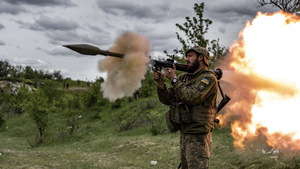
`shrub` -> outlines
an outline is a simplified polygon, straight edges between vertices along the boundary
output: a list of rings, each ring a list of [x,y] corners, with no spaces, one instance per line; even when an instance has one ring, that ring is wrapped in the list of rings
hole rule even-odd
[[[101,106],[106,104],[106,102],[107,101],[103,100],[102,93],[100,90],[100,82],[95,82],[95,84],[94,82],[90,88],[89,86],[89,89],[83,93],[83,98],[84,104],[86,107],[90,107],[95,106],[98,102]]]
[[[0,109],[0,126],[2,126],[4,124],[5,120],[4,119],[4,115]]]
[[[49,113],[48,104],[48,98],[47,98],[42,90],[39,89],[34,92],[30,93],[23,103],[23,110],[29,114],[31,118],[34,122],[35,123],[38,130],[38,134],[35,140],[35,146],[37,147],[42,143],[44,138],[45,138],[45,134],[46,128],[48,124],[48,111]]]
[[[12,113],[13,115],[14,110],[12,106],[9,102],[4,102],[0,103],[0,126],[4,124],[5,120],[5,117],[10,116]]]

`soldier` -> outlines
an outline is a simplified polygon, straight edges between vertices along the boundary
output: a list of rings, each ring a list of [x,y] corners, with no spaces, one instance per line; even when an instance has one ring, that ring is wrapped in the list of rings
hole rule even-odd
[[[166,68],[166,77],[171,81],[171,85],[168,89],[164,82],[162,72],[158,71],[153,74],[154,80],[157,81],[157,89],[159,100],[164,104],[170,106],[170,110],[166,114],[166,122],[168,127],[171,132],[175,132],[179,129],[181,133],[180,140],[181,163],[183,169],[209,169],[210,146],[212,141],[211,137],[211,133],[213,129],[215,116],[217,111],[216,106],[217,91],[218,89],[217,80],[213,72],[208,70],[210,56],[208,51],[204,48],[200,46],[195,46],[186,52],[186,60],[188,67],[188,73],[182,74],[177,78],[175,66],[173,64],[173,69],[169,68]]]

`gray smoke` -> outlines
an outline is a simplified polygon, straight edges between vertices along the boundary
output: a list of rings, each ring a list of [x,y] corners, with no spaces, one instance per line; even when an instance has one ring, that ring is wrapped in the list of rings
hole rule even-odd
[[[114,46],[108,50],[112,52],[125,54],[123,58],[118,58],[109,56],[103,60],[99,61],[98,67],[101,72],[107,72],[107,78],[105,82],[101,84],[101,89],[103,92],[103,97],[107,98],[111,101],[115,101],[116,99],[121,98],[125,96],[131,96],[141,85],[141,81],[146,73],[150,59],[148,56],[148,52],[150,51],[150,44],[148,40],[143,36],[136,33],[130,32],[126,32],[119,38],[117,40]]]

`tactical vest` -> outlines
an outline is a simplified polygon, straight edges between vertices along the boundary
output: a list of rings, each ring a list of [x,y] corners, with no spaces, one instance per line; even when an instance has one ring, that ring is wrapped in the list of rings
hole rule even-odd
[[[175,132],[179,130],[184,133],[207,133],[212,131],[217,112],[216,107],[206,107],[204,102],[215,102],[216,97],[216,93],[212,93],[203,103],[202,101],[199,105],[193,106],[189,106],[183,102],[179,102],[175,99],[170,101],[170,110],[166,114],[166,121],[168,128],[170,132]],[[209,73],[213,73],[212,71],[206,70],[202,70],[201,74],[196,76],[191,79],[187,79],[186,74],[178,78],[187,86],[192,85],[196,83],[200,79],[204,78]]]

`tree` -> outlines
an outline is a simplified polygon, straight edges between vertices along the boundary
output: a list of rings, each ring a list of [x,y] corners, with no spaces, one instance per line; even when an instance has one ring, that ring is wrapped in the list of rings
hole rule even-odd
[[[177,38],[182,45],[182,49],[175,49],[172,51],[176,54],[179,54],[183,56],[185,55],[185,51],[186,51],[194,46],[201,46],[208,49],[212,55],[210,62],[210,68],[212,68],[217,65],[216,64],[215,62],[216,58],[220,59],[227,53],[227,49],[225,47],[221,47],[219,44],[219,39],[217,40],[211,40],[207,39],[203,36],[208,32],[209,27],[212,23],[213,22],[209,19],[205,19],[203,18],[204,8],[204,3],[199,4],[195,3],[193,8],[195,12],[197,17],[195,17],[195,16],[191,18],[187,16],[186,18],[186,22],[183,23],[183,25],[176,23],[176,25],[179,29],[185,33],[185,37],[182,37],[177,31],[176,34]],[[184,62],[184,59],[179,57],[174,58],[179,62]],[[166,50],[163,52],[166,53],[168,57],[172,56],[168,54]]]
[[[63,76],[61,75],[61,71],[59,70],[54,70],[53,74],[53,78],[57,80],[62,80]]]
[[[24,100],[23,105],[23,107],[24,111],[28,113],[36,125],[38,132],[39,137],[37,138],[35,144],[33,145],[34,144],[30,145],[33,147],[37,147],[44,141],[46,129],[48,125],[48,114],[49,110],[48,105],[48,100],[45,96],[42,90],[38,89],[34,92],[28,93],[28,97]]]
[[[24,70],[24,77],[27,79],[33,79],[35,74],[33,69],[29,66],[26,66]]]
[[[272,5],[274,7],[279,8],[279,9],[289,13],[294,13],[299,12],[300,2],[300,0],[258,0],[259,7],[260,6]]]
[[[21,65],[16,65],[18,66],[11,66],[9,73],[11,76],[12,77],[14,78],[19,77],[21,76],[23,69]]]
[[[10,68],[11,66],[8,61],[4,60],[6,61],[0,61],[0,77],[7,77],[9,73]]]
[[[43,77],[43,79],[52,79],[53,75],[54,74],[52,74],[47,70],[48,71],[44,72]]]
[[[149,97],[153,95],[155,92],[156,94],[156,84],[155,86],[156,82],[153,80],[153,76],[150,69],[148,69],[146,75],[145,74],[145,79],[143,79],[141,83],[142,83],[142,85],[140,89],[139,90],[139,94],[144,97]]]
[[[300,4],[296,10],[295,14],[299,16],[300,16]]]

